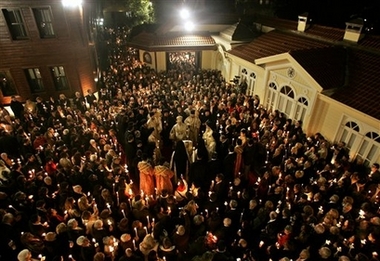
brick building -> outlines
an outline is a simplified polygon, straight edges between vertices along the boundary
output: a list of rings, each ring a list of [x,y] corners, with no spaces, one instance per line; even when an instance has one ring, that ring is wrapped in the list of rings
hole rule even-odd
[[[0,1],[0,80],[0,104],[9,104],[11,95],[18,95],[22,101],[29,99],[34,99],[38,96],[48,99],[51,95],[56,98],[61,92],[70,98],[76,90],[85,93],[89,89],[94,89],[97,70],[96,62],[97,60],[94,42],[95,20],[93,16],[96,7],[92,4],[72,6],[64,6],[61,1],[54,0],[25,1],[15,0]]]

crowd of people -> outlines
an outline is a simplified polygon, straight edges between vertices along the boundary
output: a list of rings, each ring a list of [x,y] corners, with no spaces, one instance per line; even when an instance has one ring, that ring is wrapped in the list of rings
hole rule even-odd
[[[379,260],[380,240],[380,172],[377,162],[368,169],[361,158],[350,159],[348,150],[343,142],[334,143],[325,139],[322,134],[306,135],[302,129],[302,122],[286,118],[285,114],[262,106],[258,96],[247,96],[224,79],[217,70],[172,70],[157,72],[143,64],[134,55],[136,51],[126,47],[126,28],[106,29],[103,35],[109,46],[109,70],[102,72],[97,97],[90,90],[84,95],[78,92],[69,100],[64,95],[44,101],[40,96],[23,104],[14,96],[10,105],[13,115],[2,107],[0,112],[1,122],[0,153],[0,215],[1,219],[0,260],[71,260],[82,261],[120,260],[216,261],[223,260],[259,261],[296,260]]]

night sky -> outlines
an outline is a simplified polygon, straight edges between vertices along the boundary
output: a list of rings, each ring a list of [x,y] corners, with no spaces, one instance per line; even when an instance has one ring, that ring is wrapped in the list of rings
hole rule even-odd
[[[315,23],[333,27],[345,28],[345,23],[353,18],[361,17],[366,19],[364,28],[367,29],[367,33],[371,33],[380,34],[380,0],[269,0],[270,5],[260,5],[260,0],[239,0],[245,2],[244,7],[252,12],[256,11],[260,12],[264,10],[265,12],[284,19],[297,20],[299,15],[307,11]],[[234,0],[188,0],[184,1],[172,0],[152,0],[157,3],[164,12],[163,18],[176,13],[176,9],[183,5],[193,7],[198,6],[203,6],[202,10],[196,10],[204,14],[211,13],[242,13],[243,7],[238,8]]]

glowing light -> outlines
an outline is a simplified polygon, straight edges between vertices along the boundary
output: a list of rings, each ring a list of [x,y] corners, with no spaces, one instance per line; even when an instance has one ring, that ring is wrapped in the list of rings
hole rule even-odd
[[[191,21],[187,21],[184,25],[186,31],[192,31],[193,30],[195,26],[194,25]]]
[[[68,7],[70,8],[80,6],[82,5],[82,0],[62,0],[62,3],[64,7]]]
[[[185,9],[182,9],[180,12],[180,17],[183,19],[188,19],[190,17],[190,13],[189,10]]]

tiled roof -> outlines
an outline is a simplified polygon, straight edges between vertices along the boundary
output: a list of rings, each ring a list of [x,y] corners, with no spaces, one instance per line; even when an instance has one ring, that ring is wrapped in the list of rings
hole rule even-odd
[[[142,47],[148,49],[154,50],[161,49],[177,47],[195,47],[210,48],[210,47],[214,48],[216,44],[214,39],[208,34],[197,33],[193,34],[183,35],[177,34],[166,34],[158,36],[153,33],[142,32],[130,40],[129,43],[130,46],[138,47]]]
[[[346,29],[324,26],[316,24],[311,24],[309,28],[304,32],[297,32],[306,37],[322,40],[328,42],[342,43]],[[255,22],[266,26],[275,28],[281,31],[296,32],[297,28],[298,22],[289,20],[272,17],[269,17],[261,15],[255,15]],[[359,41],[356,45],[360,48],[360,47],[373,49],[375,51],[380,51],[380,36],[376,35],[367,35],[366,36],[364,32],[364,38]],[[345,42],[349,45],[350,43]]]
[[[359,45],[363,47],[372,49],[373,50],[380,51],[380,36],[378,35],[365,35],[364,38],[359,41]]]
[[[357,43],[348,42],[343,40],[345,30],[337,28],[333,28],[317,25],[313,25],[304,32],[297,32],[297,22],[291,21],[284,21],[280,19],[266,18],[258,17],[256,21],[265,25],[278,29],[265,34],[257,38],[249,44],[239,46],[229,52],[252,63],[257,59],[287,52],[319,83],[324,90],[330,89],[334,89],[334,93],[330,96],[334,99],[375,118],[380,120],[380,107],[378,101],[378,97],[380,97],[380,83],[378,75],[380,71],[380,36],[370,35],[366,35]]]
[[[348,49],[348,63],[348,85],[338,89],[331,97],[349,106],[375,118],[380,120],[380,104],[379,106],[380,88],[379,74],[380,68],[380,55],[375,54],[360,50]]]
[[[158,46],[208,46],[212,45],[211,46],[215,45],[215,42],[213,38],[209,35],[203,35],[196,34],[192,35],[166,35],[158,37],[156,37],[154,42],[153,45]]]
[[[344,36],[345,30],[337,28],[333,28],[319,25],[312,25],[303,33],[310,36],[312,36],[322,38],[326,40],[333,41],[340,41],[342,40]]]
[[[326,48],[318,48],[303,50],[299,50],[290,52],[291,55],[313,78],[315,80],[321,85],[323,89],[328,89],[337,88],[344,85],[345,77],[346,61],[345,63],[347,54],[345,49],[341,47],[328,47]]]
[[[266,26],[275,28],[279,30],[297,30],[298,22],[289,20],[272,17],[262,15],[258,14],[255,14],[254,17],[254,21],[257,23],[262,24]]]
[[[278,31],[274,30],[259,37],[254,40],[250,43],[244,45],[238,46],[230,51],[228,51],[232,54],[245,59],[246,60],[253,63],[256,59],[298,50],[317,48],[321,48],[329,46],[328,44],[317,41]]]

